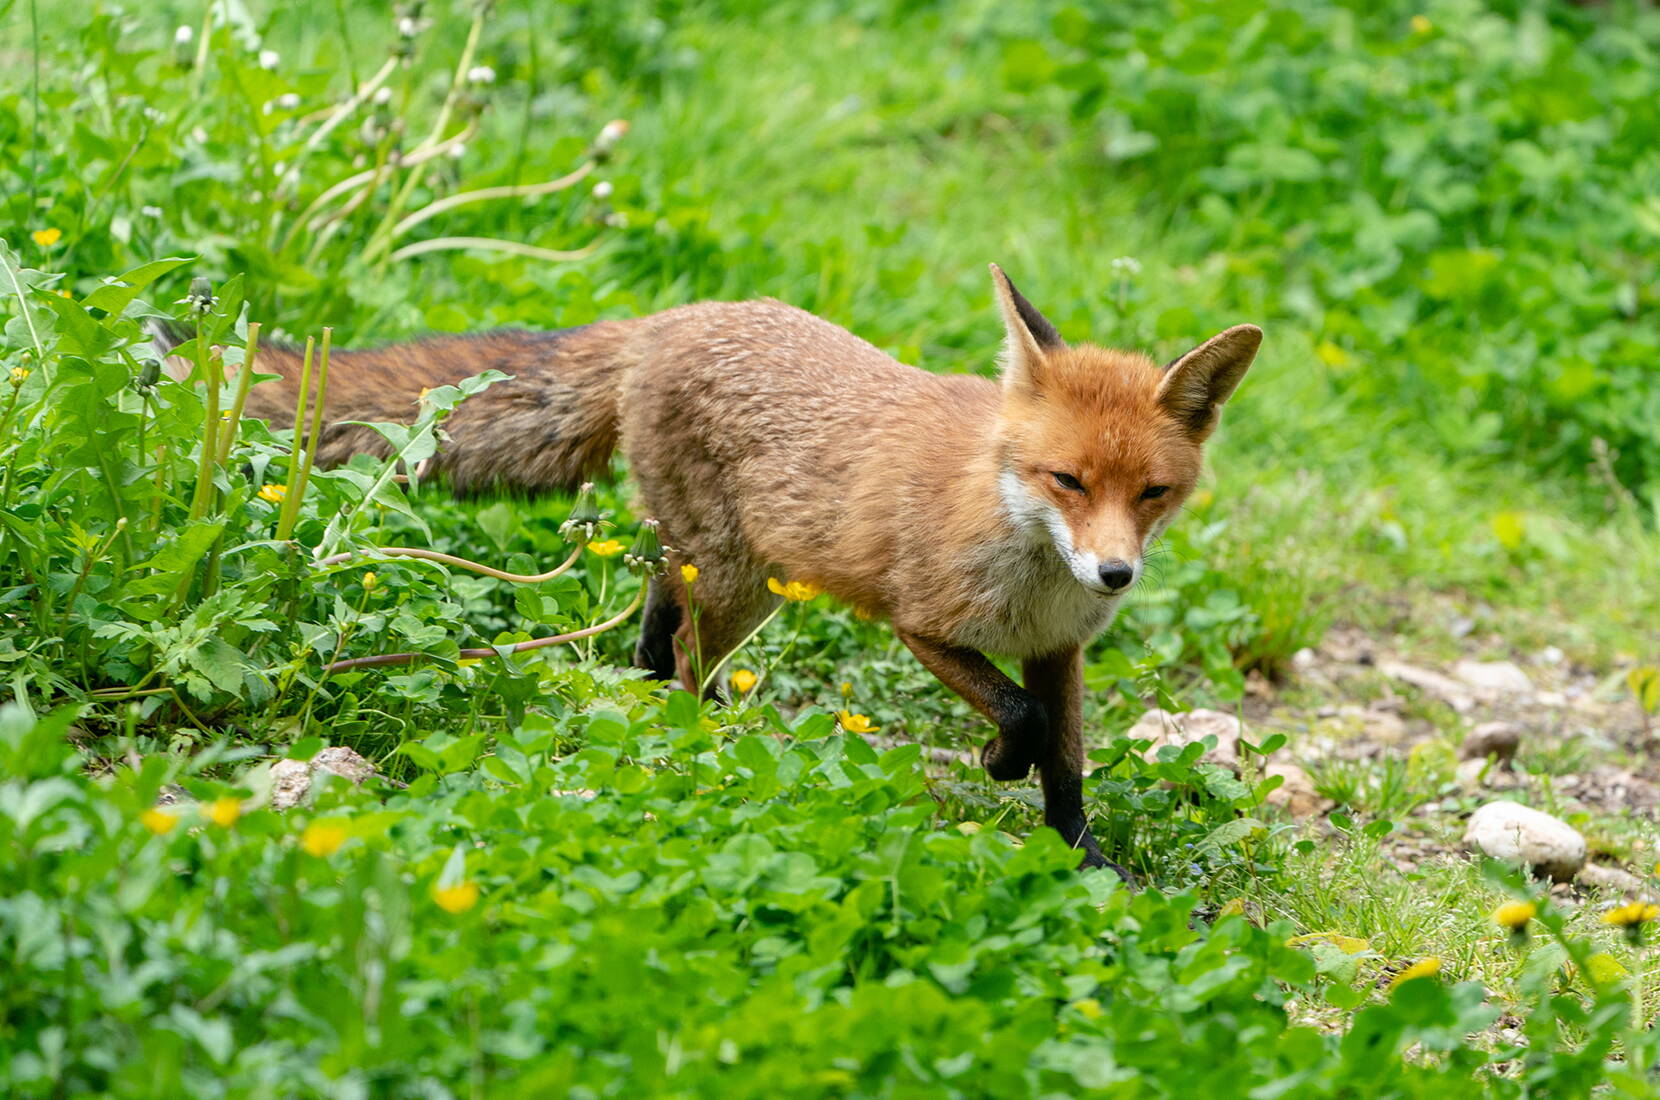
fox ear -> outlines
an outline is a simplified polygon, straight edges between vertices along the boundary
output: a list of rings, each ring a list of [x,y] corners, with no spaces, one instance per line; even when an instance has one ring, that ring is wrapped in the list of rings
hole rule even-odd
[[[1262,340],[1262,330],[1247,323],[1229,328],[1166,366],[1158,392],[1159,403],[1199,442],[1210,435],[1218,423],[1221,407],[1231,396],[1253,361]]]
[[[1006,331],[1005,343],[1001,360],[1005,386],[1033,390],[1041,388],[1047,352],[1064,348],[1065,344],[1054,327],[1015,287],[999,266],[993,262],[990,268]]]

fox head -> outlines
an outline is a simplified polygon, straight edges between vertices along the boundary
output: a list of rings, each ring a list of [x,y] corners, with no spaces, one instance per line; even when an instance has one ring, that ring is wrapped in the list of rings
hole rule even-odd
[[[1165,529],[1192,490],[1200,472],[1202,444],[1217,426],[1221,409],[1247,371],[1261,342],[1262,330],[1249,324],[1229,328],[1162,368],[1144,355],[1064,343],[1055,328],[1024,298],[995,263],[990,266],[1007,333],[1002,358],[1003,395],[998,437],[1001,497],[1013,522],[1037,538],[1047,538],[1080,584],[1107,597],[1123,593],[1141,577],[1146,545]]]

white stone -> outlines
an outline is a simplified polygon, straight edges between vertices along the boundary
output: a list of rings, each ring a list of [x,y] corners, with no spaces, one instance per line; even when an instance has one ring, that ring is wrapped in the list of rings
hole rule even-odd
[[[1467,685],[1435,671],[1393,660],[1383,660],[1377,665],[1384,674],[1413,686],[1446,702],[1458,712],[1468,711],[1474,704],[1471,692]]]
[[[1533,691],[1532,682],[1519,666],[1508,660],[1486,662],[1462,659],[1453,666],[1453,674],[1456,679],[1488,696],[1503,698],[1519,696],[1530,697]]]
[[[1586,861],[1587,849],[1584,837],[1570,826],[1549,815],[1514,802],[1501,800],[1488,803],[1477,810],[1470,818],[1464,838],[1465,844],[1493,858],[1523,863],[1559,882],[1570,881]]]
[[[1218,744],[1203,755],[1200,762],[1214,764],[1237,769],[1239,762],[1239,745],[1241,726],[1237,718],[1223,712],[1206,709],[1177,713],[1155,709],[1147,711],[1125,735],[1131,738],[1153,741],[1144,754],[1147,760],[1156,760],[1159,749],[1165,745],[1183,746],[1213,735]]]
[[[270,805],[272,809],[283,811],[298,805],[309,793],[317,773],[324,772],[339,776],[359,785],[376,773],[374,766],[354,750],[339,746],[322,749],[309,762],[287,759],[277,761],[270,767],[271,789]]]

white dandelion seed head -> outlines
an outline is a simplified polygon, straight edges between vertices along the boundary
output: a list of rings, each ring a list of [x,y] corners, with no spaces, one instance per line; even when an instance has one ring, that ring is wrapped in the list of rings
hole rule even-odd
[[[611,149],[628,131],[631,125],[625,120],[617,119],[605,124],[595,141],[596,148],[602,151]]]

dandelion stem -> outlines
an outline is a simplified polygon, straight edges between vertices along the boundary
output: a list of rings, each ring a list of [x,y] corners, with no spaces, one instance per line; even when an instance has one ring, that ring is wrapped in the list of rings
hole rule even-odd
[[[227,462],[234,442],[238,435],[240,423],[256,362],[259,334],[261,326],[260,322],[249,322],[243,363],[240,371],[228,421],[219,443],[218,460],[221,466]]]
[[[407,216],[392,229],[391,235],[394,240],[402,237],[411,229],[437,215],[454,208],[472,203],[515,197],[531,197],[554,193],[572,187],[591,173],[596,166],[593,161],[588,161],[564,176],[538,184],[510,185],[485,188],[455,194],[435,201]]]
[[[505,648],[505,653],[517,653],[575,641],[594,636],[619,625],[634,613],[644,601],[646,585],[642,584],[634,597],[625,609],[604,622],[564,634],[521,642]],[[410,663],[425,655],[417,653],[399,653],[364,657],[332,662],[322,669],[324,675],[356,668],[377,667]],[[495,647],[462,649],[457,656],[461,658],[488,658],[505,656],[503,650]]]
[[[558,577],[571,568],[580,556],[583,546],[579,544],[565,561],[550,571],[535,575],[522,575],[510,573],[476,562],[431,550],[403,547],[375,547],[373,553],[379,555],[414,558],[453,566],[512,583],[529,584],[541,583]],[[313,564],[316,568],[321,569],[340,564],[355,557],[368,555],[368,551],[350,551],[327,557]]]
[[[592,255],[598,246],[597,240],[578,250],[560,251],[494,238],[474,237],[441,237],[418,242],[394,251],[388,258],[388,262],[394,262],[428,252],[449,250],[476,249],[509,253],[552,262],[564,262],[582,259]]]
[[[290,537],[297,513],[298,503],[297,489],[300,473],[303,439],[315,343],[313,338],[308,337],[302,365],[295,416],[293,421],[290,464],[284,495],[280,508],[276,535],[279,540],[285,540]]]
[[[438,141],[448,125],[474,56],[489,6],[481,4],[477,9],[450,86],[428,138],[428,142]],[[425,169],[418,166],[406,176],[401,188],[395,193],[381,224],[374,232],[365,251],[365,259],[372,262],[385,252],[394,238],[392,230],[414,191],[424,179]]]
[[[309,477],[318,450],[326,404],[330,353],[332,337],[332,327],[324,327],[322,343],[319,355],[317,389],[313,404],[310,428],[306,438],[295,506],[296,516],[300,502],[309,484]]]

